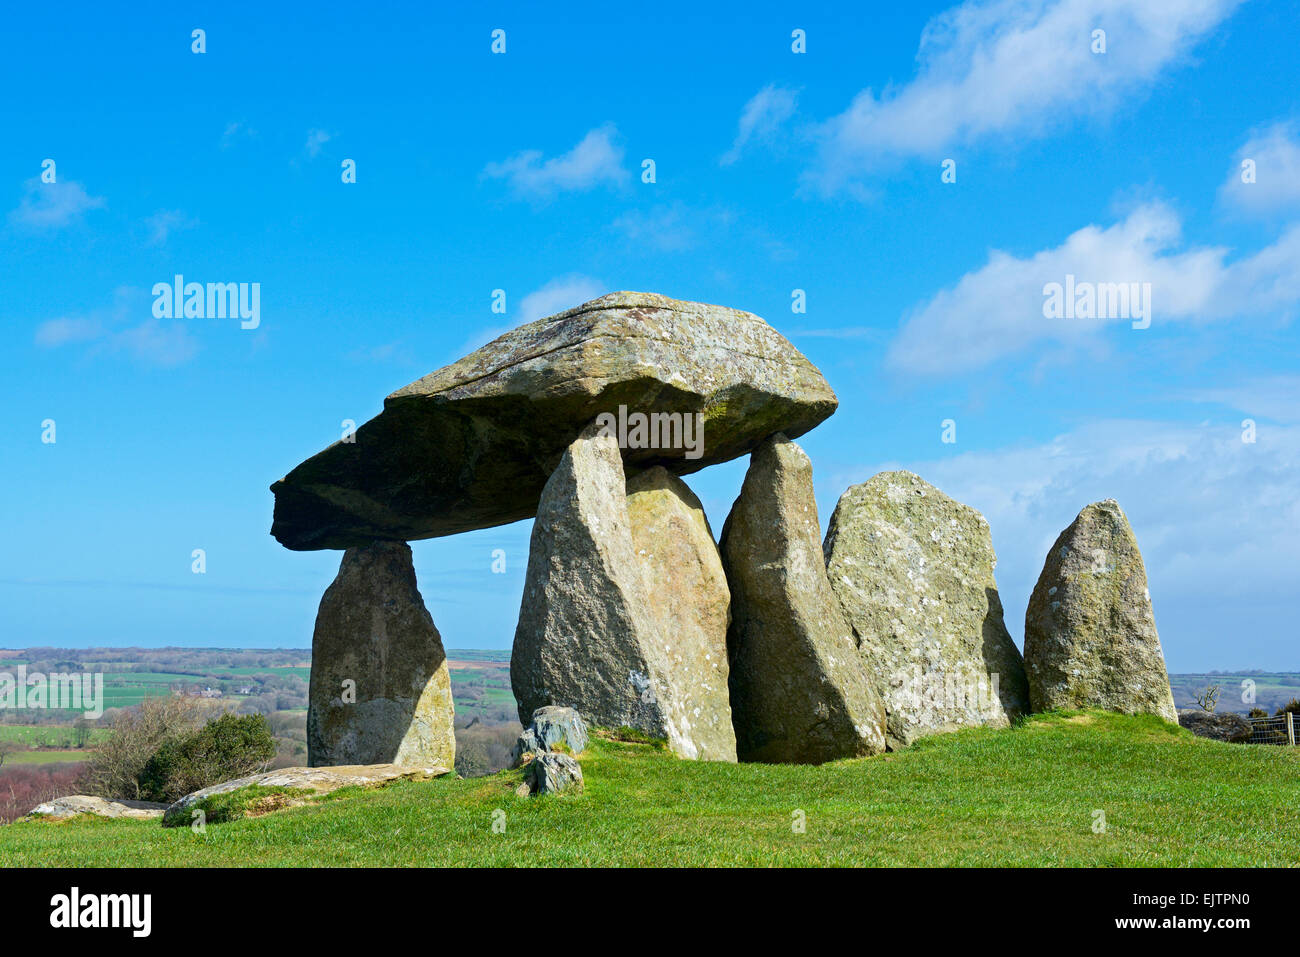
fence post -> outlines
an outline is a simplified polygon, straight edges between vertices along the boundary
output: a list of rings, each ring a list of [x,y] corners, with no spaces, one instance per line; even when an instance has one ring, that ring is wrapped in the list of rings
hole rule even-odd
[[[1296,746],[1296,740],[1294,722],[1294,713],[1288,711],[1286,714],[1286,719],[1287,733],[1289,745]]]

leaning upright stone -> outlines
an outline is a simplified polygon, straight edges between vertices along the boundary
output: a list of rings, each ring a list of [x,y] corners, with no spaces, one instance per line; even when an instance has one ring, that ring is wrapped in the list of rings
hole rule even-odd
[[[670,723],[680,728],[697,753],[687,756],[734,762],[738,758],[728,688],[727,632],[730,619],[730,594],[719,551],[701,503],[685,482],[661,467],[655,467],[627,481],[627,501],[633,542],[648,588],[652,613],[657,621],[662,649],[671,675],[673,692],[668,701]]]
[[[1052,546],[1026,610],[1025,657],[1031,705],[1035,712],[1060,709],[1097,708],[1126,713],[1151,713],[1177,724],[1178,718],[1153,613],[1144,565],[1133,531],[1118,503],[1110,499],[1086,506]]]
[[[739,758],[744,761],[815,763],[882,752],[885,747],[884,710],[859,661],[856,643],[827,580],[808,455],[782,434],[775,434],[755,449],[740,493],[723,528],[721,547],[732,596],[732,623],[729,635],[731,698]]]
[[[308,716],[308,762],[312,767],[379,764],[455,766],[454,709],[446,658],[439,634],[417,588],[410,547],[403,542],[378,542],[345,550],[337,578],[326,591],[320,605],[314,633]]]
[[[927,734],[983,725],[1000,727],[1029,710],[1023,660],[1005,626],[994,573],[996,561],[988,523],[978,511],[950,498],[911,472],[883,472],[843,493],[832,516],[824,546],[830,582],[860,643],[864,665],[885,701],[890,749],[906,745]]]
[[[717,554],[697,502],[679,481],[665,475],[648,478],[634,487],[630,504],[617,440],[592,424],[569,446],[543,491],[532,533],[523,598],[511,662],[512,684],[522,722],[545,704],[572,707],[594,726],[633,728],[664,739],[679,756],[712,760],[735,760],[726,689],[725,626],[726,587],[709,558]]]

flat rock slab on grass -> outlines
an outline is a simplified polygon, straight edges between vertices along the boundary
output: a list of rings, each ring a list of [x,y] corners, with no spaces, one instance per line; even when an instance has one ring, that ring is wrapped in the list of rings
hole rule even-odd
[[[790,343],[759,317],[735,309],[676,300],[650,293],[617,292],[508,332],[470,355],[389,395],[382,413],[361,426],[349,442],[340,441],[302,463],[271,487],[276,497],[272,534],[286,547],[299,550],[351,547],[380,539],[409,541],[504,524],[534,516],[543,487],[567,446],[601,413],[703,414],[702,450],[697,458],[681,439],[671,448],[626,447],[624,452],[628,476],[659,463],[679,475],[743,455],[773,431],[799,436],[832,414],[838,401],[818,370]]]
[[[190,824],[189,808],[210,797],[248,787],[283,788],[295,793],[276,803],[275,810],[301,805],[343,787],[378,787],[400,780],[425,781],[452,773],[449,768],[436,766],[420,767],[385,764],[309,768],[301,767],[287,768],[264,772],[232,780],[193,792],[167,807],[164,822],[170,824]]]
[[[1152,607],[1144,565],[1133,530],[1118,503],[1110,499],[1086,506],[1052,546],[1026,609],[1025,662],[1033,711],[1097,708],[1124,713],[1154,713],[1170,723],[1179,722]]]
[[[106,818],[161,819],[168,805],[159,803],[123,800],[110,800],[95,796],[73,795],[55,799],[37,806],[29,813],[34,816],[62,819],[82,814],[89,814]]]
[[[830,521],[824,547],[829,580],[857,637],[865,668],[885,701],[891,749],[928,734],[983,725],[1001,727],[1028,711],[1029,699],[1022,657],[1006,629],[994,574],[996,562],[988,523],[977,510],[958,502],[909,471],[884,472],[844,492]]]

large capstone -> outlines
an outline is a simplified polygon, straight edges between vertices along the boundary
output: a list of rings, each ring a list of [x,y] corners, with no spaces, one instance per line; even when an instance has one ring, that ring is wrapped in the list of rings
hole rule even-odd
[[[1053,544],[1026,610],[1025,660],[1033,711],[1097,708],[1125,713],[1153,713],[1174,724],[1178,719],[1155,622],[1143,560],[1134,533],[1118,503],[1110,499],[1087,506]]]
[[[418,590],[409,546],[400,542],[379,542],[345,550],[338,575],[322,597],[314,632],[308,715],[308,762],[312,766],[391,764],[454,767],[455,749],[453,726],[454,710],[447,664],[441,638]]]
[[[798,446],[779,433],[755,449],[740,493],[723,528],[721,548],[732,597],[732,622],[729,637],[731,699],[739,758],[744,761],[813,763],[877,753],[885,749],[884,712],[880,699],[861,669],[856,642],[826,579],[810,460]]]
[[[710,760],[736,760],[727,691],[726,630],[727,589],[716,547],[699,503],[680,480],[659,469],[627,486],[617,440],[592,424],[566,451],[544,490],[532,534],[522,605],[511,661],[511,679],[522,723],[545,705],[572,707],[594,726],[633,728],[663,739],[680,756]]]
[[[380,539],[410,541],[503,524],[534,516],[542,490],[562,453],[589,422],[604,414],[624,438],[625,471],[628,477],[658,464],[680,475],[745,454],[772,431],[798,436],[831,415],[838,401],[820,373],[797,349],[759,317],[735,309],[676,300],[650,293],[618,292],[508,332],[472,354],[389,395],[382,412],[350,435],[299,465],[271,487],[276,497],[272,535],[291,549],[346,548]]]
[[[830,583],[857,638],[864,666],[885,702],[890,749],[906,745],[927,734],[981,725],[1000,727],[1028,711],[1029,700],[1022,658],[1005,626],[994,573],[996,561],[988,523],[978,511],[952,499],[909,471],[883,472],[843,493],[830,520],[824,550]]]

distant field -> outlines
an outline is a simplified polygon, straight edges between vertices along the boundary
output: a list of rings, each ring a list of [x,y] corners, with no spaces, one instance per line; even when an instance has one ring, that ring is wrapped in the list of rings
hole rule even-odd
[[[1216,711],[1246,713],[1256,706],[1272,714],[1291,700],[1300,697],[1300,673],[1262,673],[1206,674],[1185,673],[1169,675],[1176,705],[1180,708],[1197,708],[1196,695],[1210,685],[1218,685],[1221,690]],[[1244,680],[1254,682],[1255,704],[1242,701]]]
[[[23,751],[12,753],[5,758],[3,767],[8,768],[15,765],[39,765],[44,764],[81,762],[89,760],[93,752],[89,751],[67,750],[51,750],[47,751]]]
[[[13,742],[21,746],[30,748],[47,747],[56,747],[61,748],[72,740],[72,727],[66,726],[0,725],[0,741]],[[91,729],[89,742],[93,745],[103,742],[112,733],[107,729],[97,729]]]

